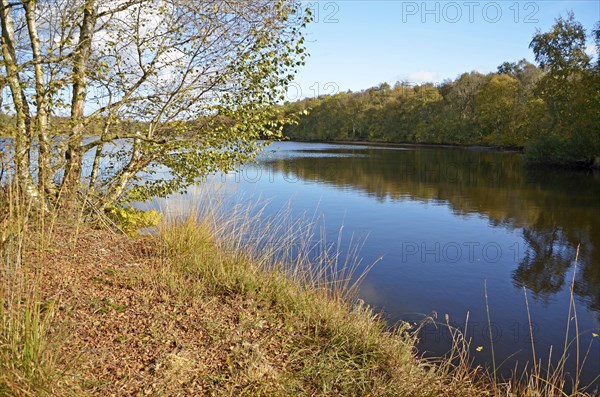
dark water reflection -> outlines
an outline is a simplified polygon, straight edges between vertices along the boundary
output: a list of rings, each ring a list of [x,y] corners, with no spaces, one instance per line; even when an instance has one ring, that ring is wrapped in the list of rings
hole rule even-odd
[[[528,296],[537,357],[546,362],[551,346],[555,360],[562,353],[568,319],[570,289],[573,276],[582,356],[589,350],[582,374],[584,382],[591,382],[600,372],[600,338],[592,335],[600,333],[600,175],[556,170],[532,170],[524,168],[521,154],[479,150],[375,147],[284,142],[273,146],[257,165],[252,165],[221,179],[245,195],[258,195],[272,201],[264,215],[274,214],[291,201],[290,207],[296,214],[305,211],[322,213],[329,241],[336,241],[339,230],[343,226],[342,250],[353,239],[365,237],[366,242],[361,252],[365,266],[382,256],[383,260],[372,269],[361,288],[360,297],[382,313],[391,324],[400,320],[417,322],[433,313],[441,323],[448,314],[451,323],[464,331],[472,342],[472,353],[476,364],[490,365],[491,360],[490,328],[497,363],[503,363],[498,372],[509,376],[517,361],[522,365],[531,360],[531,343],[524,289]],[[450,338],[444,327],[431,325],[422,328],[420,348],[427,354],[443,354],[449,350]],[[575,372],[575,343],[568,352],[568,371]],[[484,282],[488,286],[489,308],[484,300]],[[580,260],[574,265],[578,246]],[[571,320],[571,338],[575,327]],[[487,320],[488,308],[492,322]]]

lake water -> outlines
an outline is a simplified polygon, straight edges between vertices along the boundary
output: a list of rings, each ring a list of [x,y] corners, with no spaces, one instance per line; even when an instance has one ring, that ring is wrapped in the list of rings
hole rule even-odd
[[[268,218],[287,206],[293,216],[306,213],[319,215],[329,241],[339,241],[341,250],[347,249],[351,239],[365,239],[360,254],[364,267],[380,259],[362,283],[359,295],[392,325],[401,320],[418,323],[428,316],[435,316],[440,324],[446,316],[471,339],[471,352],[476,364],[492,365],[491,331],[496,362],[502,374],[509,375],[518,360],[521,366],[532,359],[525,291],[528,299],[537,357],[546,363],[551,346],[555,360],[562,354],[568,320],[571,284],[573,279],[582,358],[587,355],[582,372],[583,382],[591,382],[600,372],[600,337],[593,336],[600,333],[600,175],[558,170],[533,170],[524,168],[521,154],[479,150],[439,148],[388,147],[284,142],[270,146],[259,162],[227,175],[216,176],[212,179],[247,198],[259,198],[270,201],[263,215]],[[444,326],[431,324],[422,328],[420,350],[426,354],[443,355],[450,348],[450,338]],[[574,378],[576,348],[572,342],[567,367]],[[574,337],[575,322],[571,320],[569,341]],[[486,284],[491,328],[484,293]],[[578,245],[580,258],[575,262]]]

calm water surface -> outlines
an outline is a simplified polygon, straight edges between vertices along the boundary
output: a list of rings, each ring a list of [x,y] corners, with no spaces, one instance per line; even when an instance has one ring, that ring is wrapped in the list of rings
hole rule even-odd
[[[364,266],[382,258],[370,272],[360,288],[360,297],[383,314],[391,325],[399,321],[418,322],[431,315],[444,324],[445,315],[471,339],[472,354],[477,364],[490,365],[492,349],[484,293],[487,287],[493,346],[501,373],[508,375],[517,361],[522,364],[531,360],[531,345],[524,291],[528,296],[537,356],[546,361],[552,345],[555,358],[563,349],[568,317],[570,289],[573,277],[582,357],[588,352],[582,375],[587,383],[600,374],[600,337],[592,336],[600,333],[600,175],[565,171],[524,169],[520,154],[460,149],[382,147],[284,142],[272,145],[257,165],[249,165],[238,172],[214,178],[247,197],[258,197],[269,200],[264,216],[272,216],[289,204],[292,214],[320,213],[329,241],[337,241],[342,226],[341,250],[345,250],[351,239],[366,239],[360,254]],[[422,329],[420,348],[426,354],[438,355],[449,351],[450,337],[443,326],[428,325]],[[570,349],[569,368],[574,377],[575,348]],[[578,245],[580,259],[574,264]],[[572,338],[575,325],[571,322]]]

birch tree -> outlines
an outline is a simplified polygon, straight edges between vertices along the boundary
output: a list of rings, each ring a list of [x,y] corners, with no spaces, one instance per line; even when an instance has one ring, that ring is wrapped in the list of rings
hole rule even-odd
[[[305,59],[302,31],[311,16],[297,12],[299,4],[293,1],[210,0],[206,1],[162,0],[25,0],[16,1],[0,0],[3,76],[8,88],[5,105],[15,120],[13,161],[19,186],[30,197],[43,197],[54,204],[59,200],[72,206],[80,192],[101,207],[126,199],[144,199],[156,195],[164,195],[183,189],[211,171],[228,170],[253,157],[264,142],[280,137],[283,124],[289,120],[274,112],[274,105],[283,99],[288,85]],[[159,177],[167,169],[168,177]],[[36,158],[36,168],[29,161]]]

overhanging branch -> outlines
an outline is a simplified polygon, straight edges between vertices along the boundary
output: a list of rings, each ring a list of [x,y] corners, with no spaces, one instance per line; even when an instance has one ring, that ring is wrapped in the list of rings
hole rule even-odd
[[[166,138],[158,139],[147,138],[142,135],[125,135],[113,134],[109,136],[111,137],[101,138],[81,146],[82,152],[86,152],[96,146],[102,144],[109,143],[115,140],[122,139],[137,139],[142,141],[151,143],[159,145],[166,144],[167,142]]]

